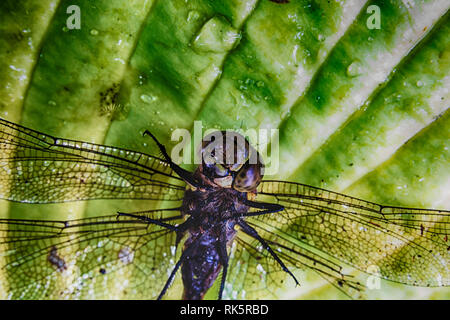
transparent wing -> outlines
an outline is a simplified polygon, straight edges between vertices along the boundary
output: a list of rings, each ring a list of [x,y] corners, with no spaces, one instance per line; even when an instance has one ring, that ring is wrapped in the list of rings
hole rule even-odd
[[[232,246],[230,254],[230,266],[223,297],[230,299],[286,299],[285,292],[288,287],[294,288],[295,284],[291,277],[287,274],[266,250],[255,240],[242,233],[238,233],[237,239]],[[268,243],[281,259],[286,266],[299,277],[298,271],[313,270],[350,298],[362,298],[364,287],[349,275],[345,275],[340,265],[313,252],[313,251],[285,241],[280,241],[271,233],[259,228],[258,232],[262,237],[267,239],[271,238],[276,240]],[[305,285],[300,278],[301,286]],[[257,226],[250,223],[253,227]]]
[[[158,296],[176,262],[175,233],[165,228],[134,218],[114,215],[104,217],[65,221],[15,220],[0,220],[0,289],[4,298],[15,299],[153,299]],[[174,211],[153,211],[145,215],[152,218],[168,222]],[[175,218],[169,222],[175,224]]]
[[[377,274],[386,279],[410,285],[425,286],[450,286],[450,243],[447,235],[450,233],[450,212],[438,210],[387,207],[329,191],[300,184],[277,181],[264,181],[258,188],[257,201],[274,202],[284,206],[286,210],[277,213],[252,217],[247,220],[264,238],[282,248],[290,248],[284,253],[296,260],[295,251],[307,250],[306,255],[312,252],[326,260],[334,260],[348,264],[365,272]],[[328,269],[315,265],[326,273],[330,273]]]
[[[184,193],[184,182],[173,174],[171,169],[165,161],[155,157],[136,152],[118,148],[52,137],[7,121],[0,118],[0,198],[19,202],[38,203],[46,203],[93,199],[117,199],[121,198],[136,199],[181,200]]]

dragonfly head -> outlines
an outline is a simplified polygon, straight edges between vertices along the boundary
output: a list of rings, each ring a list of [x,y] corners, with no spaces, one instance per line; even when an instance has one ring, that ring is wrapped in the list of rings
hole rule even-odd
[[[247,139],[237,132],[229,131],[216,131],[204,137],[199,151],[202,159],[200,170],[206,178],[214,185],[225,188],[232,188],[241,192],[251,192],[255,190],[263,178],[264,165],[258,152],[255,148],[251,146]]]

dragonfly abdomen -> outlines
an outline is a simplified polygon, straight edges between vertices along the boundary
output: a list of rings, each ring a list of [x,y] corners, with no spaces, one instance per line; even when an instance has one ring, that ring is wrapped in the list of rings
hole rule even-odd
[[[217,278],[222,267],[221,258],[219,252],[221,244],[225,246],[233,241],[236,231],[228,224],[222,224],[205,231],[201,232],[197,232],[190,234],[184,245],[184,250],[189,250],[189,253],[181,268],[182,276],[184,287],[183,299],[188,300],[201,300]],[[220,243],[222,241],[227,243]]]

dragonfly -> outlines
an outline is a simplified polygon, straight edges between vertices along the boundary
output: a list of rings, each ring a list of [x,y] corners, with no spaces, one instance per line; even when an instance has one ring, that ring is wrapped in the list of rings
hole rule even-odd
[[[0,118],[0,198],[15,202],[36,204],[103,199],[135,199],[156,201],[160,208],[137,212],[116,212],[110,215],[70,220],[0,219],[0,287],[9,299],[108,299],[119,291],[122,299],[159,299],[167,297],[174,279],[181,274],[184,299],[202,299],[215,282],[218,289],[217,298],[236,299],[279,298],[280,287],[302,285],[298,278],[299,271],[310,270],[330,283],[350,298],[364,298],[365,284],[346,271],[346,266],[392,281],[413,286],[438,287],[450,285],[450,245],[448,238],[450,227],[450,211],[386,206],[327,190],[289,181],[265,180],[263,159],[244,137],[243,144],[236,140],[204,139],[199,148],[205,158],[193,173],[173,163],[165,148],[151,132],[145,132],[158,146],[161,155],[156,156],[114,147],[54,137]],[[224,157],[233,161],[218,161]]]

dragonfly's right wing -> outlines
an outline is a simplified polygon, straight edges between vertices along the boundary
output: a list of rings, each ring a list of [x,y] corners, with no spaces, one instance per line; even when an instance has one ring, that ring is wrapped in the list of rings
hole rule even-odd
[[[450,286],[450,212],[442,210],[406,208],[384,206],[330,191],[301,184],[281,181],[263,181],[258,188],[257,201],[276,203],[283,205],[285,209],[280,212],[247,218],[247,222],[267,241],[277,244],[295,251],[302,249],[314,250],[320,256],[354,267],[367,273],[372,273],[389,280],[416,286]]]
[[[7,219],[0,219],[0,298],[5,299],[153,299],[157,298],[176,262],[175,232],[160,226],[133,217],[112,215],[112,216],[66,221],[54,221]],[[177,211],[157,210],[142,214],[150,218],[160,220],[173,225],[178,222]]]
[[[57,138],[23,127],[0,118],[0,198],[19,202],[36,203],[47,203],[94,199],[136,199],[179,200],[183,198],[185,184],[179,177],[175,176],[166,161],[149,155],[123,149],[77,141]]]
[[[281,181],[263,181],[258,188],[255,201],[282,204],[285,209],[280,212],[249,217],[246,220],[271,247],[291,272],[306,269],[313,270],[349,297],[354,298],[362,297],[366,281],[357,280],[348,274],[349,265],[372,275],[407,284],[422,286],[448,286],[450,282],[450,212],[439,210],[390,207],[380,205],[326,190],[301,184]],[[291,278],[261,245],[258,241],[239,232],[231,250],[229,273],[224,296],[231,298],[283,298],[286,289],[295,285]],[[299,278],[301,285],[305,285],[303,279]],[[250,209],[256,212],[261,209]]]

